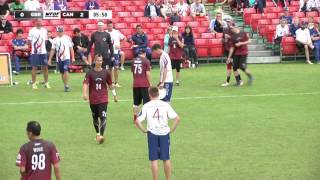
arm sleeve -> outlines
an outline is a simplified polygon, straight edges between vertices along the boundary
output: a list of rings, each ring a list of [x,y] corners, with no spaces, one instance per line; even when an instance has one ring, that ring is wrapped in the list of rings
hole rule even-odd
[[[89,42],[88,51],[87,49],[87,53],[88,55],[91,51],[92,46],[95,41],[94,42],[95,37],[94,39],[94,32],[91,36],[91,41]]]
[[[22,147],[21,147],[17,156],[16,161],[16,166],[21,167],[25,167],[26,165],[26,155]]]
[[[149,17],[148,9],[148,5],[146,5],[144,11],[144,15],[145,17]]]
[[[72,42],[74,46],[73,47],[74,51],[77,51],[77,47],[76,38],[74,37],[72,37]]]
[[[169,104],[167,104],[167,109],[168,117],[169,119],[173,119],[177,117],[178,115],[177,114]]]
[[[147,115],[146,110],[146,109],[147,108],[143,107],[137,118],[137,119],[140,123],[144,121],[145,120]]]
[[[52,164],[55,164],[59,162],[60,160],[60,158],[59,153],[58,153],[56,148],[54,144],[51,149],[51,157],[50,157]]]

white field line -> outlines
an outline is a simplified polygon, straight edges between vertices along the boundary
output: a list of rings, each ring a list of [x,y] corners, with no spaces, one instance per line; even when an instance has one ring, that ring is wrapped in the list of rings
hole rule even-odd
[[[263,97],[282,96],[300,96],[315,95],[319,95],[320,93],[320,92],[304,92],[306,93],[300,92],[302,93],[279,93],[263,94],[235,95],[215,96],[205,96],[185,97],[177,97],[172,99],[173,101],[178,100],[188,100],[207,99],[211,99],[230,98],[234,98],[253,97]],[[0,102],[0,105],[21,105],[40,104],[51,104],[70,103],[87,103],[86,101],[82,100],[68,100],[64,101],[38,101],[18,102]],[[130,102],[133,100],[131,99],[125,99],[121,100],[118,101],[122,102]]]

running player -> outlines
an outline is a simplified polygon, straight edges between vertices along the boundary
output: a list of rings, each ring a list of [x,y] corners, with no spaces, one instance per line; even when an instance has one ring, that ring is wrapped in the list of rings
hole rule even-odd
[[[133,96],[134,102],[133,102],[134,122],[136,119],[137,115],[139,111],[139,104],[140,106],[143,100],[143,104],[147,103],[149,100],[148,89],[151,85],[150,62],[146,57],[146,53],[145,50],[141,49],[138,53],[138,57],[134,59],[133,63],[132,64],[131,70],[133,74]]]
[[[158,85],[159,89],[165,88],[166,92],[166,96],[162,99],[161,100],[168,102],[172,101],[171,100],[173,85],[173,79],[172,72],[171,61],[169,55],[162,49],[160,44],[156,44],[152,47],[152,51],[159,55],[160,55],[160,62],[159,60],[160,68],[160,79]]]
[[[49,58],[48,64],[51,65],[52,59],[55,53],[56,55],[57,65],[61,75],[62,80],[64,84],[64,89],[65,93],[70,91],[69,80],[69,75],[68,68],[70,64],[70,59],[73,63],[75,61],[74,58],[74,54],[73,45],[72,41],[70,37],[64,34],[64,30],[62,26],[58,26],[57,29],[57,37],[53,39],[52,48],[50,53]]]
[[[166,179],[169,180],[171,176],[170,148],[170,134],[175,131],[180,121],[180,117],[176,113],[169,104],[159,100],[159,91],[157,87],[151,87],[149,90],[150,101],[144,105],[140,114],[136,121],[136,125],[143,133],[147,133],[148,140],[149,158],[151,165],[153,180],[158,180],[158,159],[162,160],[164,165],[164,170]],[[174,119],[171,129],[168,124],[168,119]],[[147,121],[147,131],[141,123],[146,119]]]
[[[38,89],[36,82],[36,77],[38,65],[39,66],[43,67],[42,68],[44,79],[44,87],[47,88],[51,88],[48,81],[48,63],[46,45],[45,45],[47,40],[48,40],[47,34],[47,30],[46,29],[42,27],[42,20],[40,19],[36,19],[35,22],[35,27],[34,27],[29,31],[28,38],[31,49],[31,54],[30,63],[32,67],[32,89]]]
[[[101,144],[105,141],[103,135],[106,127],[108,98],[108,94],[107,87],[110,89],[114,97],[114,101],[117,102],[116,92],[112,83],[111,77],[110,73],[106,70],[102,68],[103,60],[103,56],[100,54],[96,54],[94,58],[94,68],[88,71],[83,82],[83,100],[89,100],[91,110],[93,119],[93,123],[96,133],[96,141]],[[87,97],[89,92],[89,98]]]
[[[183,57],[183,50],[184,44],[182,41],[182,37],[179,36],[178,26],[173,26],[172,29],[172,37],[170,37],[169,42],[170,49],[169,50],[169,55],[171,59],[172,69],[176,69],[176,85],[179,86],[180,84],[180,74],[181,64]]]
[[[118,30],[115,29],[114,30],[112,21],[108,21],[107,24],[107,32],[110,34],[113,45],[114,51],[114,60],[115,58],[114,64],[114,68],[112,69],[112,73],[114,77],[114,83],[116,87],[120,87],[118,79],[119,77],[119,69],[120,67],[124,69],[123,66],[125,58],[125,55],[123,51],[121,51],[120,46],[121,41],[127,41],[126,37]]]
[[[245,73],[248,77],[248,84],[252,86],[253,78],[253,77],[247,67],[247,63],[248,49],[248,45],[250,42],[249,36],[246,32],[240,31],[240,29],[233,24],[229,27],[232,33],[231,39],[232,43],[232,47],[230,49],[227,61],[231,60],[232,53],[233,55],[233,69],[234,73],[237,83],[238,86],[241,86],[240,73],[239,75],[238,69],[240,69],[245,72]]]
[[[102,55],[103,59],[102,69],[103,68],[104,68],[110,71],[113,67],[114,55],[114,51],[112,42],[110,34],[105,31],[104,28],[104,23],[101,21],[99,21],[97,25],[98,25],[98,30],[91,35],[91,41],[90,41],[87,54],[88,54],[88,60],[91,65],[91,51],[93,44],[95,45],[94,52],[94,57],[97,53],[98,54]]]
[[[41,127],[39,123],[35,121],[31,121],[27,123],[26,132],[27,130],[27,135],[30,141],[21,146],[19,153],[16,160],[16,165],[20,168],[21,180],[51,180],[51,172],[52,170],[51,165],[53,165],[54,169],[55,176],[57,180],[61,180],[61,177],[59,167],[59,162],[60,160],[59,155],[54,144],[48,141],[44,140],[40,137]]]

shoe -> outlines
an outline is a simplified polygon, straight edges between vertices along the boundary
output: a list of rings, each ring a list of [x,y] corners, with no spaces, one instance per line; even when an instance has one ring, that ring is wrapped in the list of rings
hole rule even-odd
[[[98,142],[99,144],[100,140],[100,134],[97,134],[95,139],[97,143]]]
[[[238,87],[243,86],[243,84],[244,84],[242,80],[233,85]]]
[[[319,62],[316,63],[319,64],[320,64],[320,60]]]
[[[65,86],[64,88],[64,92],[70,92],[70,87],[69,86]]]
[[[44,84],[44,87],[48,89],[52,88],[51,87],[49,84],[49,82],[48,82]]]
[[[196,68],[196,65],[194,64],[192,64],[192,68]]]
[[[125,70],[124,66],[121,66],[120,68],[123,72]]]
[[[310,61],[306,61],[307,64],[314,64]]]
[[[32,80],[28,80],[30,81],[27,81],[27,85],[32,85]]]
[[[226,87],[230,85],[228,82],[223,82],[225,83],[221,84],[222,87]]]
[[[32,89],[36,90],[37,88],[38,90],[37,84],[35,83],[32,84]]]
[[[122,87],[118,84],[120,83],[115,83],[114,86],[119,88]]]
[[[179,86],[180,84],[180,82],[178,81],[176,81],[176,86]]]
[[[104,142],[104,137],[102,136],[100,136],[99,144],[103,144]]]
[[[13,71],[11,72],[15,75],[19,75],[20,73],[16,71]]]
[[[248,85],[251,86],[253,82],[254,79],[253,76],[250,76],[248,80]]]

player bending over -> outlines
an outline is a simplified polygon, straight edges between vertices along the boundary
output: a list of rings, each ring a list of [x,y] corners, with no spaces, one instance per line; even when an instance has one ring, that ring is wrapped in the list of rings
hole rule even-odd
[[[35,121],[31,121],[27,123],[26,132],[27,130],[27,135],[30,141],[21,146],[19,153],[17,156],[16,163],[17,166],[20,167],[21,180],[51,180],[51,165],[53,165],[55,174],[56,180],[61,180],[61,177],[59,167],[59,162],[60,160],[59,155],[54,144],[48,141],[44,140],[40,137],[41,127],[39,123]]]
[[[138,57],[134,59],[133,63],[132,64],[131,70],[133,74],[133,96],[134,102],[133,102],[134,122],[136,121],[137,115],[139,111],[139,104],[140,106],[143,100],[143,104],[147,103],[149,100],[148,89],[151,85],[151,77],[150,70],[151,70],[150,66],[150,62],[146,57],[146,53],[144,49],[141,49],[138,53]]]
[[[103,55],[97,54],[94,58],[94,68],[88,71],[83,82],[83,100],[89,100],[91,110],[93,119],[93,123],[96,133],[96,141],[101,144],[105,141],[103,135],[106,127],[107,115],[108,96],[108,92],[107,87],[110,89],[114,97],[114,102],[118,102],[115,89],[112,84],[111,75],[107,70],[102,68],[103,60]],[[89,92],[89,98],[87,97]]]
[[[57,29],[57,37],[53,39],[53,41],[49,58],[48,64],[51,65],[52,59],[52,58],[56,53],[57,65],[58,66],[61,76],[62,80],[64,84],[64,89],[65,93],[70,91],[69,80],[69,75],[68,68],[70,64],[70,59],[73,63],[75,61],[74,58],[74,54],[73,45],[72,41],[70,37],[64,34],[64,30],[62,26],[58,26]]]
[[[151,168],[152,172],[153,180],[158,180],[158,159],[162,160],[163,162],[166,180],[170,180],[171,174],[170,149],[170,138],[169,134],[173,133],[177,127],[180,121],[180,118],[168,103],[159,100],[159,91],[157,87],[150,87],[149,91],[149,95],[151,100],[142,107],[142,110],[138,118],[137,117],[136,125],[143,133],[147,133],[148,140],[149,158],[151,162]],[[168,119],[174,119],[174,122],[171,128],[168,125]],[[141,123],[147,118],[147,131]]]

